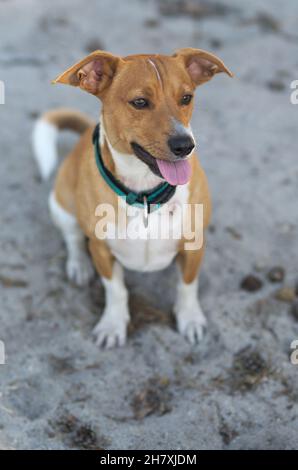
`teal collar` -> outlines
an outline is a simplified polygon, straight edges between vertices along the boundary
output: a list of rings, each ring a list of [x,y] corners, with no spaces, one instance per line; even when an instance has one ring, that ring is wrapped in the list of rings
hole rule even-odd
[[[93,133],[93,141],[96,163],[99,171],[101,175],[110,188],[119,196],[125,199],[126,203],[133,206],[143,208],[149,213],[160,208],[161,205],[169,201],[176,191],[176,186],[173,186],[166,182],[162,183],[151,190],[139,192],[135,192],[123,185],[105,166],[101,155],[99,144],[99,135],[100,131],[99,124],[97,124]]]

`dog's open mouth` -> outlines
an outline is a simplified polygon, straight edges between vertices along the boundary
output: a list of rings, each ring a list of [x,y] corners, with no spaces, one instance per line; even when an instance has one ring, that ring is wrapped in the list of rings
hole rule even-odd
[[[134,152],[137,157],[148,166],[153,173],[163,178],[170,184],[174,186],[186,184],[189,180],[191,175],[191,168],[189,160],[180,160],[173,162],[166,160],[162,160],[154,157],[141,146],[133,141],[131,145]]]

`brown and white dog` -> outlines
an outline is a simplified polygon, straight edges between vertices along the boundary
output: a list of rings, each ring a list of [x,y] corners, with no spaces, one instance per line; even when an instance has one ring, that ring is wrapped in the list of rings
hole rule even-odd
[[[210,216],[210,201],[206,176],[194,152],[195,143],[190,124],[193,107],[193,96],[195,87],[210,80],[216,73],[223,72],[233,75],[216,55],[198,49],[186,48],[178,50],[173,56],[159,55],[133,55],[126,57],[119,57],[103,51],[95,51],[65,71],[54,82],[78,86],[99,98],[102,102],[100,121],[100,149],[104,166],[126,187],[137,193],[150,190],[167,181],[176,191],[167,203],[148,215],[148,227],[144,226],[144,209],[139,207],[133,221],[141,231],[153,232],[165,217],[166,209],[170,209],[172,220],[172,232],[181,232],[181,225],[184,217],[178,207],[184,204],[203,205],[203,227],[207,227]],[[179,267],[179,276],[177,297],[174,308],[178,329],[193,344],[201,339],[206,321],[198,299],[198,274],[202,260],[204,245],[194,250],[185,249],[183,237],[178,241],[174,233],[171,239],[116,237],[102,239],[96,235],[97,207],[103,204],[112,206],[116,212],[126,211],[126,205],[102,177],[96,164],[92,136],[95,124],[82,113],[65,109],[46,112],[37,123],[33,135],[33,145],[42,176],[48,177],[57,163],[56,143],[58,130],[71,129],[83,134],[78,143],[60,166],[49,204],[54,222],[61,231],[67,247],[67,274],[69,279],[81,286],[87,284],[94,271],[85,245],[87,237],[89,250],[93,263],[105,286],[106,304],[102,317],[94,330],[97,344],[108,348],[125,343],[129,319],[128,296],[123,277],[123,267],[141,271],[163,270],[176,257]]]

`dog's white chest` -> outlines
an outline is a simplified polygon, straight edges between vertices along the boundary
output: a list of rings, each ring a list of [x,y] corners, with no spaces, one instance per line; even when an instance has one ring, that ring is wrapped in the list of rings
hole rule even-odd
[[[143,209],[137,209],[133,217],[128,217],[126,227],[118,226],[116,236],[112,236],[108,238],[107,242],[113,254],[120,263],[127,268],[140,271],[148,271],[161,270],[168,266],[176,255],[183,225],[183,207],[188,201],[188,185],[183,186],[178,186],[175,194],[172,199],[158,210],[151,213],[148,219],[148,227],[146,228],[144,222],[144,213]],[[123,204],[123,210],[127,210]]]

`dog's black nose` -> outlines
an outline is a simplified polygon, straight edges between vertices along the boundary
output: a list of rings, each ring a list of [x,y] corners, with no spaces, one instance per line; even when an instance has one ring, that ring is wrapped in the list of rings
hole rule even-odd
[[[186,156],[191,153],[191,152],[195,146],[195,144],[191,136],[185,135],[181,136],[173,136],[169,138],[168,143],[170,149],[177,157],[182,158]]]

